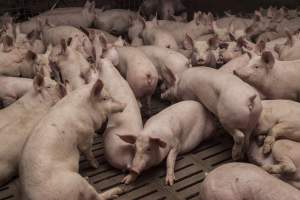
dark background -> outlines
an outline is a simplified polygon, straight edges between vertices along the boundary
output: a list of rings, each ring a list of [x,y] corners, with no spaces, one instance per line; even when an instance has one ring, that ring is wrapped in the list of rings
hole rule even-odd
[[[211,11],[215,13],[220,13],[225,10],[230,10],[234,12],[247,12],[252,11],[260,6],[267,7],[271,5],[276,6],[285,6],[289,8],[295,8],[300,6],[300,0],[183,0],[184,4],[187,6],[189,11],[191,12],[195,10]],[[80,6],[84,4],[85,0],[0,0],[0,14],[5,12],[9,12],[15,15],[30,17],[31,16],[39,13],[50,8],[57,2],[57,7]],[[131,8],[129,9],[137,10],[142,0],[96,0],[97,6],[98,8],[104,5],[108,6],[112,8]]]

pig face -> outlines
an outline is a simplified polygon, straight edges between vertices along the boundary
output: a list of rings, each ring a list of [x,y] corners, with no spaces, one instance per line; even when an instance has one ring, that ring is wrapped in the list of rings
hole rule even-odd
[[[52,49],[52,45],[49,45],[45,54],[36,54],[33,52],[29,51],[30,58],[34,61],[33,64],[33,68],[35,73],[41,70],[41,68],[44,72],[44,74],[45,76],[50,78],[52,70],[51,71],[49,57],[51,53]]]
[[[275,60],[271,52],[264,52],[263,51],[262,56],[258,56],[254,55],[255,54],[250,55],[251,60],[250,60],[248,65],[244,67],[240,67],[240,68],[234,71],[234,74],[241,78],[243,80],[252,85],[257,86],[260,84],[264,83],[264,82],[269,74],[270,74],[275,63]]]
[[[95,1],[94,1],[90,3],[85,5],[84,9],[82,11],[83,16],[87,18],[85,19],[89,19],[88,20],[93,22],[94,21],[96,17],[95,8]]]
[[[159,138],[154,138],[147,136],[139,135],[138,137],[134,135],[119,135],[120,139],[134,146],[135,150],[135,154],[131,166],[129,166],[128,170],[138,175],[143,171],[151,167],[155,162],[155,160],[160,158],[160,151],[159,153],[160,148],[166,148],[167,144]]]
[[[215,67],[216,63],[216,59],[214,53],[213,55],[213,50],[216,50],[218,45],[218,39],[216,38],[211,38],[207,41],[195,41],[188,35],[187,34],[184,43],[185,50],[186,49],[191,50],[193,51],[191,59],[192,63],[192,65],[196,66],[197,65],[204,65],[208,66]]]
[[[132,41],[136,38],[139,38],[140,37],[142,32],[145,27],[145,22],[143,18],[139,16],[135,18],[136,19],[130,18],[131,22],[128,32],[128,36],[131,41]]]
[[[91,98],[92,107],[96,110],[100,112],[98,113],[103,113],[104,115],[102,116],[107,116],[112,113],[122,112],[125,108],[126,106],[112,98],[112,97],[109,92],[105,89],[103,84],[101,80],[99,78],[94,84],[92,89],[91,91],[90,100]]]

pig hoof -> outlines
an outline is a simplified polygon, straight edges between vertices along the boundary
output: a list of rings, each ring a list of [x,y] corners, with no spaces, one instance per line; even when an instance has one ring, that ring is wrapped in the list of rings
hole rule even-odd
[[[174,186],[175,177],[174,173],[173,175],[167,175],[165,180],[165,184],[168,185],[172,186],[173,184]]]
[[[285,165],[283,165],[282,168],[282,170],[284,173],[291,174],[295,173],[297,169],[296,168],[295,166]]]
[[[125,176],[121,182],[122,183],[127,185],[133,182],[134,182],[135,178],[130,174],[126,175],[128,176]]]
[[[99,168],[99,164],[95,159],[93,162],[92,160],[90,164],[92,168],[97,169]]]
[[[271,151],[271,145],[267,144],[266,143],[263,147],[263,153],[265,154],[269,154]]]

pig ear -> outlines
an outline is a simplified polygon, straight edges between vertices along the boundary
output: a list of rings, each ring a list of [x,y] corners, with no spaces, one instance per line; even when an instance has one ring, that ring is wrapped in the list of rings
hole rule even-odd
[[[192,50],[194,47],[194,42],[192,38],[187,34],[186,33],[185,38],[183,44],[184,48],[188,50]]]
[[[121,36],[119,37],[118,38],[114,43],[114,46],[119,47],[123,47],[125,45],[125,41],[123,40]]]
[[[131,135],[118,135],[119,138],[125,142],[131,144],[135,144],[137,138],[135,137],[137,136]]]
[[[256,49],[261,53],[265,50],[266,46],[266,43],[263,41],[259,41],[256,45]]]
[[[3,47],[5,52],[6,50],[6,52],[10,50],[13,46],[13,38],[9,37],[11,36],[6,35],[3,39]]]
[[[263,52],[261,57],[262,61],[266,64],[267,67],[271,69],[274,65],[275,61],[274,57],[271,52],[267,51]]]
[[[218,37],[216,36],[214,37],[213,37],[208,40],[208,45],[211,47],[209,48],[216,49],[217,49],[219,41]]]
[[[287,42],[285,44],[289,46],[293,46],[294,45],[294,41],[293,36],[290,32],[291,31],[286,30],[285,33],[287,36]]]
[[[159,138],[154,138],[150,137],[150,142],[155,145],[157,145],[162,148],[166,148],[167,145],[168,144]]]
[[[33,61],[37,59],[37,54],[33,52],[30,50],[29,50],[26,55],[26,59],[32,61]]]
[[[174,86],[176,81],[176,77],[170,69],[163,63],[161,63],[161,74],[163,78],[168,84],[168,85],[173,86]]]
[[[49,57],[51,53],[53,48],[52,44],[49,44],[46,51],[45,55],[48,57]]]
[[[42,89],[45,83],[44,81],[44,77],[39,73],[38,72],[34,78],[33,82],[33,86],[35,90],[35,91],[40,92],[41,92]]]
[[[91,91],[91,97],[95,98],[96,97],[100,97],[101,93],[102,90],[104,85],[103,86],[103,82],[99,79],[98,79],[93,86],[92,90]]]

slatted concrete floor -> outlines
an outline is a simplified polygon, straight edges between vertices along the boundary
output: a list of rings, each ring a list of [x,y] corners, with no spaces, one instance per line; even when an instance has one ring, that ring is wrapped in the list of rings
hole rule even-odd
[[[173,187],[165,186],[164,182],[165,174],[165,163],[163,163],[159,166],[144,173],[142,175],[134,184],[125,187],[126,192],[117,199],[120,200],[190,200],[199,199],[199,189],[200,184],[204,179],[205,173],[210,171],[219,165],[231,161],[231,152],[232,142],[228,138],[223,136],[203,143],[191,153],[185,155],[181,155],[177,158],[175,171],[176,181]],[[86,160],[81,157],[80,164],[80,172],[83,176],[87,176],[90,182],[99,192],[104,191],[113,187],[120,185],[120,182],[125,175],[122,171],[114,169],[105,161],[104,156],[102,138],[99,134],[95,139],[93,147],[93,151],[100,164],[99,168],[95,170],[90,167]],[[13,182],[4,187],[0,188],[0,200],[19,200],[17,186],[17,182],[13,180]],[[154,101],[154,105],[152,108],[152,113],[156,113],[168,105],[159,101]]]
[[[164,184],[165,170],[165,162],[160,166],[146,172],[139,178],[135,184],[126,187],[126,192],[117,199],[123,200],[174,200],[187,200],[198,199],[199,193],[199,185],[203,180],[205,176],[205,172],[207,172],[219,165],[223,163],[231,161],[231,142],[224,138],[207,141],[202,144],[192,152],[188,154],[179,156],[177,159],[175,173],[177,180],[173,187],[165,186]],[[100,163],[100,167],[95,170],[90,168],[87,162],[82,158],[80,162],[80,171],[83,176],[88,176],[90,183],[94,185],[99,192],[120,185],[120,180],[126,175],[122,172],[114,169],[108,165],[104,158],[103,151],[103,145],[101,136],[97,136],[94,145],[93,150],[96,157]],[[15,183],[12,183],[0,189],[0,200],[18,200]]]

